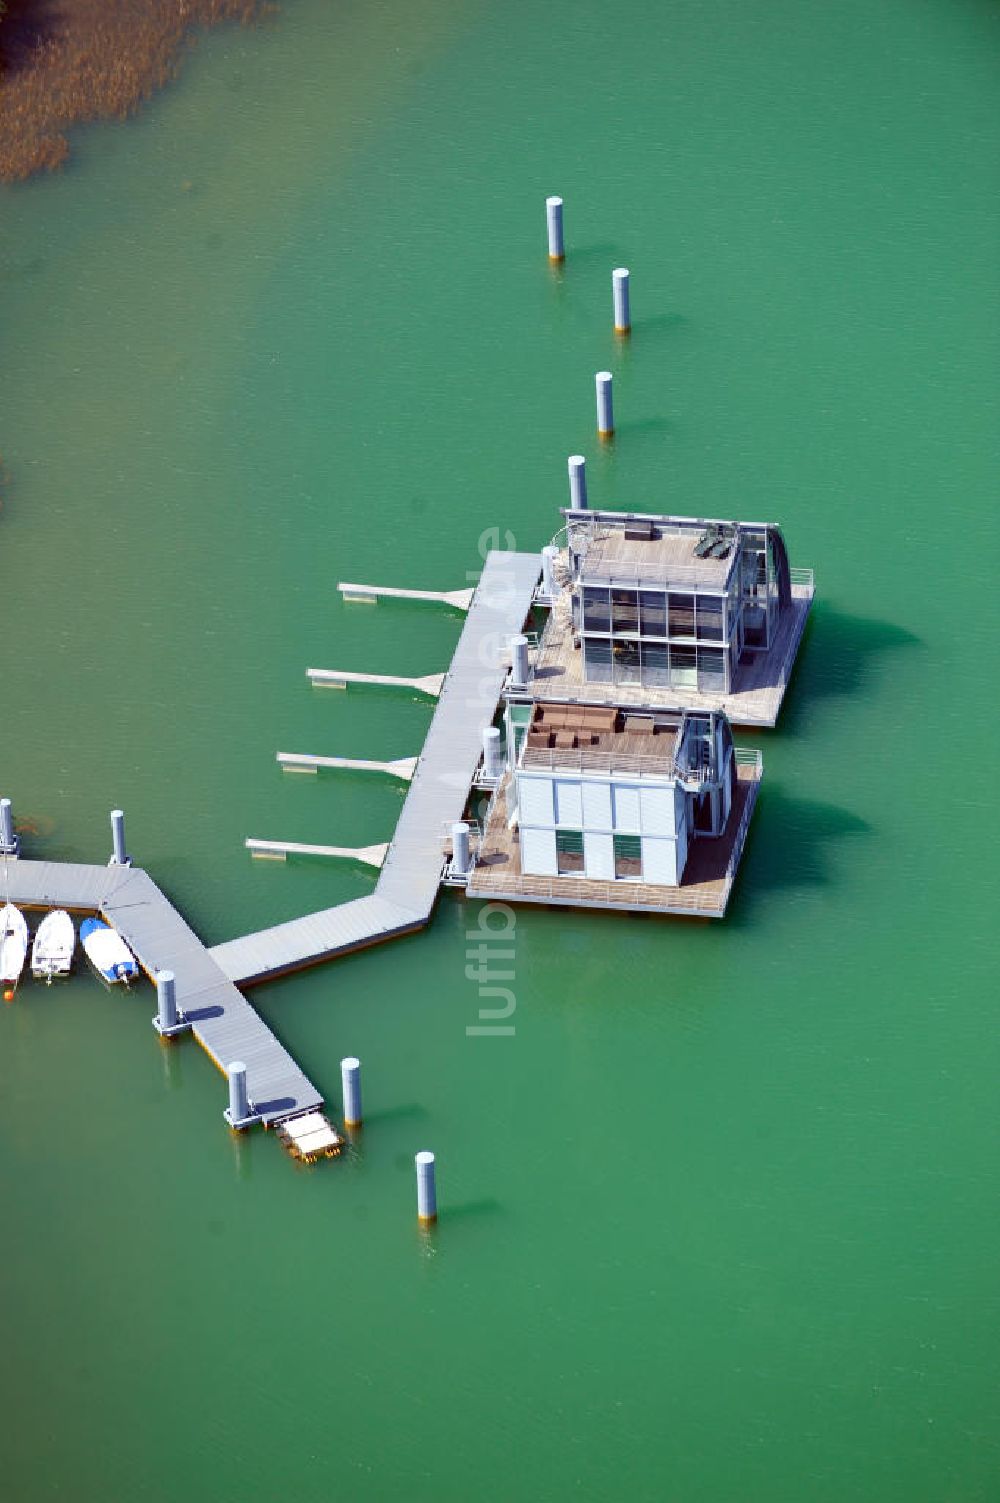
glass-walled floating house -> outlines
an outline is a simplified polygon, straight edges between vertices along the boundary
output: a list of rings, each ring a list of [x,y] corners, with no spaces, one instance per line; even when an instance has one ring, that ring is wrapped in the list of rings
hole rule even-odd
[[[566,512],[566,544],[557,564],[558,586],[551,599],[553,609],[535,661],[536,684],[548,694],[631,700],[680,708],[722,709],[737,723],[774,725],[814,593],[811,570],[791,570],[783,536],[777,524],[711,521],[696,518],[585,510]]]

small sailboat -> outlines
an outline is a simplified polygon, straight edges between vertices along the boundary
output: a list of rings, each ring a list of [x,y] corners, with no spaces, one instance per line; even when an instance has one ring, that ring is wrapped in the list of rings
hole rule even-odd
[[[31,968],[33,976],[50,984],[54,977],[66,976],[70,972],[76,940],[72,917],[64,910],[54,910],[46,915],[36,933],[31,952]]]
[[[17,984],[24,966],[28,945],[27,924],[21,911],[9,902],[0,910],[0,984],[10,988]]]
[[[99,920],[90,917],[80,924],[80,939],[88,959],[104,980],[111,984],[122,982],[127,986],[138,973],[137,963],[129,948],[115,931]]]

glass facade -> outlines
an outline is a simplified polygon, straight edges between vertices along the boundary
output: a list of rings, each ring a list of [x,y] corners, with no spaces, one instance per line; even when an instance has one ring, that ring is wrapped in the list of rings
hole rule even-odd
[[[635,589],[587,584],[582,587],[581,626],[585,681],[654,687],[691,687],[713,692],[725,692],[731,680],[727,668],[732,656],[726,638],[726,596],[659,590]]]

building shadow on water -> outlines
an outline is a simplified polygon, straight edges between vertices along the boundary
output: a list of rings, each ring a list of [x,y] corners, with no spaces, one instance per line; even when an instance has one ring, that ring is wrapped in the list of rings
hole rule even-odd
[[[904,650],[924,647],[922,639],[894,622],[850,614],[820,599],[813,605],[797,655],[795,668],[778,722],[777,731],[784,735],[797,734],[806,728],[817,707],[829,699],[854,700],[868,692],[881,674],[890,670],[892,659]]]
[[[779,786],[768,786],[766,778],[759,793],[726,920],[726,927],[740,927],[755,920],[756,905],[767,902],[776,891],[789,893],[832,886],[835,881],[831,859],[845,842],[870,837],[874,827],[852,811],[826,801],[792,797]]]

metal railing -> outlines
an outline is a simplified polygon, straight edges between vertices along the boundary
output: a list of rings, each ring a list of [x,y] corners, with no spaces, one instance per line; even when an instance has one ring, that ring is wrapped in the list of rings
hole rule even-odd
[[[727,878],[734,876],[736,868],[741,857],[751,816],[756,799],[756,785],[759,785],[763,770],[763,762],[762,753],[756,749],[734,746],[734,754],[737,767],[751,767],[755,773],[751,781],[755,786],[746,800],[734,838],[726,870]]]
[[[711,769],[707,767],[690,769],[680,766],[672,753],[663,752],[635,753],[587,748],[549,748],[526,745],[519,765],[525,769],[536,767],[555,771],[621,773],[636,776],[674,777],[686,781],[707,781],[711,775]]]
[[[813,568],[802,568],[790,567],[789,572],[791,586],[805,587],[813,592],[815,587],[814,572]]]
[[[734,559],[731,552],[721,559],[705,559],[701,565],[668,564],[638,561],[628,562],[622,560],[592,561],[585,557],[581,562],[579,576],[581,584],[585,587],[597,581],[610,587],[620,584],[625,587],[632,583],[653,580],[662,590],[678,586],[687,589],[698,588],[699,593],[727,594],[725,582],[719,582],[713,591],[707,590],[708,580],[706,564],[723,564],[727,566],[723,581],[728,581]]]

